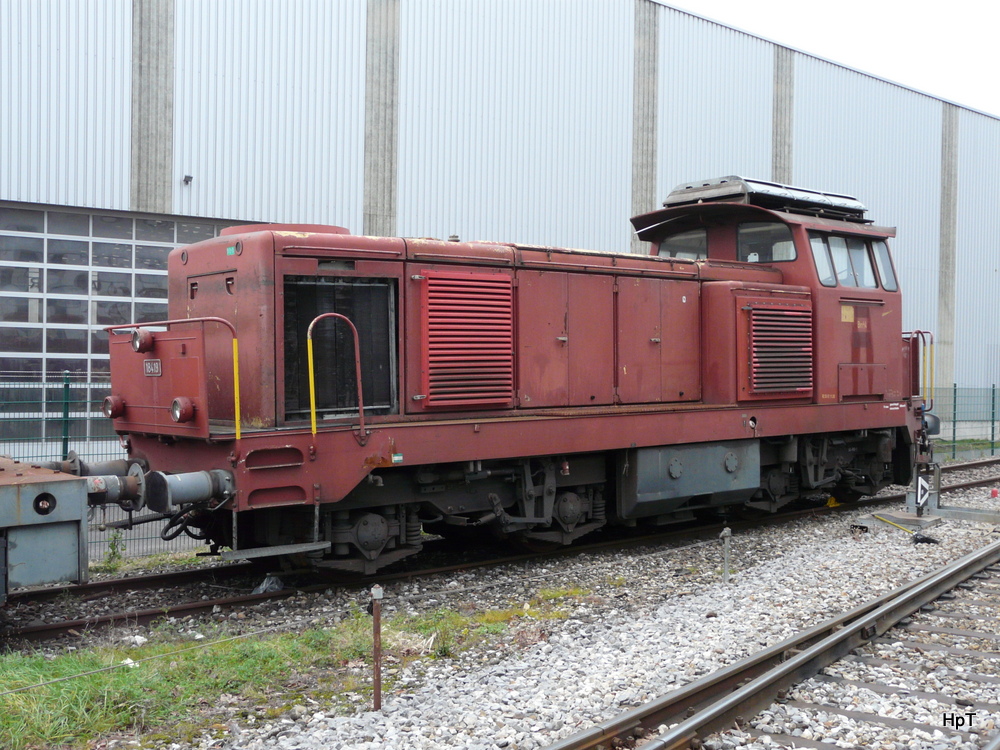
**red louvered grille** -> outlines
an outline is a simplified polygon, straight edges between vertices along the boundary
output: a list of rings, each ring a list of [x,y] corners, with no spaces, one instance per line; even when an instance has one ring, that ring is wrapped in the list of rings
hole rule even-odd
[[[751,349],[752,353],[751,386],[754,393],[808,392],[813,390],[813,365],[812,318],[810,310],[796,309],[752,308],[751,313]]]
[[[513,397],[513,302],[511,277],[499,274],[470,274],[426,273],[424,365],[425,407],[511,406]]]

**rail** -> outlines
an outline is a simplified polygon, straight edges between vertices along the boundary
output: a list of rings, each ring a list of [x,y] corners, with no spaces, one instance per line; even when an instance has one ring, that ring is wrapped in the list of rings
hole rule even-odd
[[[1000,561],[1000,542],[996,542],[853,610],[752,656],[713,675],[707,676],[661,698],[548,746],[545,750],[582,750],[604,744],[614,737],[620,737],[637,728],[677,722],[673,727],[642,745],[643,750],[677,750],[694,746],[692,741],[718,730],[740,717],[750,718],[771,704],[780,691],[819,672],[824,667],[891,628],[902,619],[976,573]]]
[[[136,332],[142,328],[158,326],[168,327],[175,324],[212,322],[221,324],[228,328],[232,336],[234,400],[235,437],[238,442],[241,438],[240,380],[239,375],[239,357],[237,331],[234,325],[223,318],[210,316],[182,319],[147,322],[141,325],[133,323],[111,326],[104,328],[109,332],[125,329],[131,329]]]
[[[365,425],[359,338],[357,328],[349,318],[340,313],[322,313],[312,320],[307,331],[307,348],[310,402],[311,431],[314,439],[317,433],[316,406],[316,395],[314,369],[313,332],[314,328],[319,321],[326,318],[333,318],[343,320],[350,328],[353,335],[359,416],[359,431],[355,434],[359,444],[363,446],[367,441],[367,431]]]

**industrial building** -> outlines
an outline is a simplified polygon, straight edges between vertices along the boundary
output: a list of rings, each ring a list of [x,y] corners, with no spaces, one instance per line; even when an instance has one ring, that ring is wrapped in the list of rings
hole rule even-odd
[[[1000,263],[993,244],[1000,231],[1000,119],[791,49],[650,0],[447,0],[302,0],[292,3],[233,0],[0,0],[0,369],[3,379],[29,379],[70,370],[93,380],[108,370],[106,325],[166,317],[165,257],[171,247],[215,235],[229,224],[264,222],[335,224],[363,234],[482,239],[642,253],[627,219],[654,209],[678,182],[734,174],[857,196],[877,224],[898,227],[894,256],[905,297],[904,325],[936,333],[938,383],[981,388],[995,383],[1000,342]]]

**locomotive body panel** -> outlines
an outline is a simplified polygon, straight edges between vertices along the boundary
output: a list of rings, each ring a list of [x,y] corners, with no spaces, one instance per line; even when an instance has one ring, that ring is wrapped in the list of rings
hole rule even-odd
[[[804,494],[874,492],[891,481],[908,481],[915,444],[921,442],[922,403],[913,380],[918,344],[902,338],[900,298],[884,241],[890,230],[749,205],[715,203],[672,207],[633,220],[654,254],[645,257],[495,243],[356,237],[341,231],[256,227],[171,253],[171,318],[225,318],[239,334],[241,375],[237,391],[227,326],[209,321],[176,323],[150,334],[153,348],[139,353],[112,336],[113,385],[129,396],[114,415],[117,429],[131,441],[132,458],[145,461],[155,474],[224,471],[212,478],[210,495],[176,505],[176,523],[204,526],[213,542],[235,548],[330,541],[326,564],[368,571],[420,548],[420,524],[492,525],[502,534],[566,543],[609,522],[679,522],[698,512],[746,502],[773,509]],[[193,377],[188,393],[200,421],[167,423],[162,401]],[[134,376],[163,351],[173,380]],[[176,354],[181,337],[200,331],[205,343]],[[201,362],[198,373],[182,373],[184,356]],[[234,423],[236,394],[241,395],[241,436]],[[141,410],[149,402],[160,407],[156,420]]]

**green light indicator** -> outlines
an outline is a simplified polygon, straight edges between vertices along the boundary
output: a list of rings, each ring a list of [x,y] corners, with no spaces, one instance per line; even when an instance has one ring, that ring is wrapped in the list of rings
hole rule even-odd
[[[231,246],[227,247],[227,256],[231,256],[236,254],[236,246]]]

